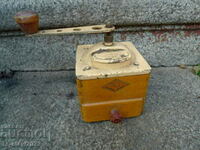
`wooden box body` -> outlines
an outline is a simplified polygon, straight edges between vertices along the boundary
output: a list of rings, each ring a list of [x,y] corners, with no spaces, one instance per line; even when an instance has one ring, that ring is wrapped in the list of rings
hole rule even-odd
[[[112,69],[110,71],[102,69],[96,69],[100,72],[95,72],[95,69],[88,70],[88,75],[87,72],[79,69],[84,67],[84,62],[82,60],[88,52],[91,45],[83,45],[78,47],[77,54],[76,72],[77,78],[77,86],[78,94],[80,102],[80,107],[83,120],[87,122],[93,122],[106,120],[110,120],[112,110],[117,110],[121,114],[123,118],[139,116],[142,113],[144,105],[147,92],[149,76],[150,76],[150,67],[144,59],[130,42],[122,42],[125,44],[129,45],[130,49],[135,51],[134,52],[136,56],[137,65],[132,67],[133,71],[129,66],[128,68],[124,67],[120,73],[121,68],[114,71],[114,74]],[[141,67],[138,66],[138,62]]]

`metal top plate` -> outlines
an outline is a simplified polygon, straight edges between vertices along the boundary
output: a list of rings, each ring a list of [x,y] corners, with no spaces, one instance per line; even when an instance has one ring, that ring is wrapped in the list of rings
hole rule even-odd
[[[110,68],[97,68],[91,65],[89,60],[87,56],[90,52],[92,47],[94,47],[94,45],[79,45],[77,50],[76,59],[76,75],[78,79],[83,80],[95,79],[102,78],[114,77],[123,76],[138,75],[145,74],[149,74],[151,70],[151,68],[147,62],[134,46],[131,42],[116,42],[116,43],[124,45],[129,48],[134,55],[135,57],[134,62],[127,66],[118,68],[114,68],[113,66]]]

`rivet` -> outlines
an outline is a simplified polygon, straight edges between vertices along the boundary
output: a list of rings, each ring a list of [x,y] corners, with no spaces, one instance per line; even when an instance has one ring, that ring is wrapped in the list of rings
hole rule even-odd
[[[135,66],[139,66],[139,63],[135,62],[134,64]]]
[[[91,69],[91,67],[89,66],[85,66],[87,67],[83,68],[83,71],[86,71]]]

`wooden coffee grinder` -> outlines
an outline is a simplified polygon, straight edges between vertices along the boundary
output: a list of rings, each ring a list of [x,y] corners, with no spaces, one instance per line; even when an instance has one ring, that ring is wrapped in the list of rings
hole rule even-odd
[[[115,28],[110,25],[100,25],[80,27],[55,29],[38,31],[33,23],[34,20],[38,24],[37,15],[29,11],[27,16],[25,12],[16,14],[15,20],[20,24],[23,31],[29,34],[33,35],[56,34],[74,34],[105,33],[104,41],[93,45],[79,45],[77,49],[76,58],[76,67],[77,87],[80,104],[80,108],[83,120],[87,122],[94,122],[98,121],[109,120],[115,123],[121,122],[122,118],[141,116],[144,105],[146,96],[151,68],[146,61],[131,42],[113,42],[112,32]],[[31,25],[33,28],[33,33],[31,30]]]

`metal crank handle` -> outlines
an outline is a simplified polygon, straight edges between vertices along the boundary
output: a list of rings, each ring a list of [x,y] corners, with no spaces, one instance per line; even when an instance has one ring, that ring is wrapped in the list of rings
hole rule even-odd
[[[109,33],[115,30],[115,27],[112,25],[104,25],[106,24],[100,25],[85,26],[79,27],[65,28],[53,29],[43,30],[39,30],[39,18],[38,14],[32,11],[21,11],[23,12],[18,12],[15,16],[15,21],[19,24],[22,31],[26,34],[28,34],[32,36],[36,35],[46,35],[71,34],[82,34],[101,33]]]
[[[110,28],[105,25],[95,25],[91,26],[86,26],[78,27],[66,28],[52,29],[46,30],[42,30],[34,34],[31,35],[47,35],[62,34],[85,34],[100,33],[105,33],[112,32],[114,29],[114,27],[112,27]]]

